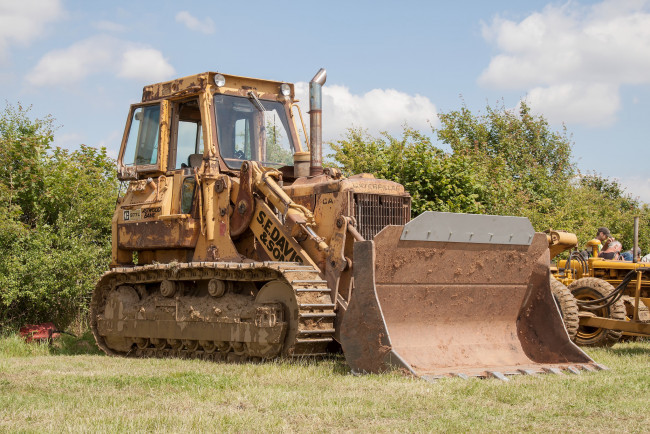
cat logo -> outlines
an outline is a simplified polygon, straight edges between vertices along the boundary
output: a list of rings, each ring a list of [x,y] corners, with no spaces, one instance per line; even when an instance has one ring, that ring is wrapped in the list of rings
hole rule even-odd
[[[140,220],[142,215],[140,208],[135,210],[124,210],[123,213],[123,220],[126,221],[131,221]]]

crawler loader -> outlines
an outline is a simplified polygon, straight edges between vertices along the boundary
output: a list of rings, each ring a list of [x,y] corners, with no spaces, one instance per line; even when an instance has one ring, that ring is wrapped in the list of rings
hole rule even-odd
[[[235,362],[245,360],[319,356],[340,348],[354,372],[382,372],[393,369],[428,379],[450,376],[504,377],[511,374],[589,370],[601,368],[569,340],[549,290],[549,253],[545,235],[536,233],[526,218],[426,212],[411,221],[410,196],[402,185],[365,174],[344,177],[339,170],[322,167],[322,88],[327,76],[321,69],[310,82],[309,134],[296,101],[293,84],[209,72],[144,87],[141,103],[131,105],[118,159],[118,177],[127,187],[118,199],[112,225],[112,265],[99,281],[91,299],[91,325],[98,344],[107,354],[142,357],[182,357]]]

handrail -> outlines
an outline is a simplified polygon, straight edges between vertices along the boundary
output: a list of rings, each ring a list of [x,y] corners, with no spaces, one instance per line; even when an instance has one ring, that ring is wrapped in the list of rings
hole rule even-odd
[[[305,125],[300,107],[296,104],[292,102],[290,110],[290,114],[293,120],[295,129],[298,129],[296,125],[296,121],[295,117],[293,113],[293,108],[297,106],[299,116],[301,121],[303,134],[305,138],[305,145],[306,147],[304,151],[308,151],[309,149],[309,139]]]

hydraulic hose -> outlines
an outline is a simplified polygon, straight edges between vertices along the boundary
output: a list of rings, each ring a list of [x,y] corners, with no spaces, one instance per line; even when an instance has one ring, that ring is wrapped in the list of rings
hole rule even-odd
[[[632,279],[635,277],[637,272],[642,272],[650,271],[649,267],[638,268],[638,269],[629,271],[618,286],[611,293],[606,296],[596,300],[578,301],[577,302],[579,306],[586,310],[595,311],[608,307],[617,302],[622,296],[624,290]],[[604,304],[598,304],[604,302]]]

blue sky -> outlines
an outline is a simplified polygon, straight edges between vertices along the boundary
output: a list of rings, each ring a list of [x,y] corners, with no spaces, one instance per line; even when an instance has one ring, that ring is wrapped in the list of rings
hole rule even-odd
[[[548,2],[544,1],[353,1],[307,2],[133,1],[0,0],[0,96],[11,104],[32,105],[35,116],[51,114],[57,119],[56,145],[71,148],[82,144],[107,147],[112,156],[117,153],[129,104],[139,101],[143,85],[209,70],[297,83],[298,94],[304,94],[307,82],[321,66],[329,70],[324,93],[324,140],[336,140],[352,125],[367,128],[373,135],[384,129],[398,135],[404,122],[427,133],[429,122],[437,123],[436,113],[459,109],[464,102],[475,113],[500,102],[513,109],[523,98],[558,131],[564,125],[572,136],[574,157],[580,170],[618,179],[632,195],[650,203],[650,174],[644,157],[650,134],[650,2],[641,0]]]

